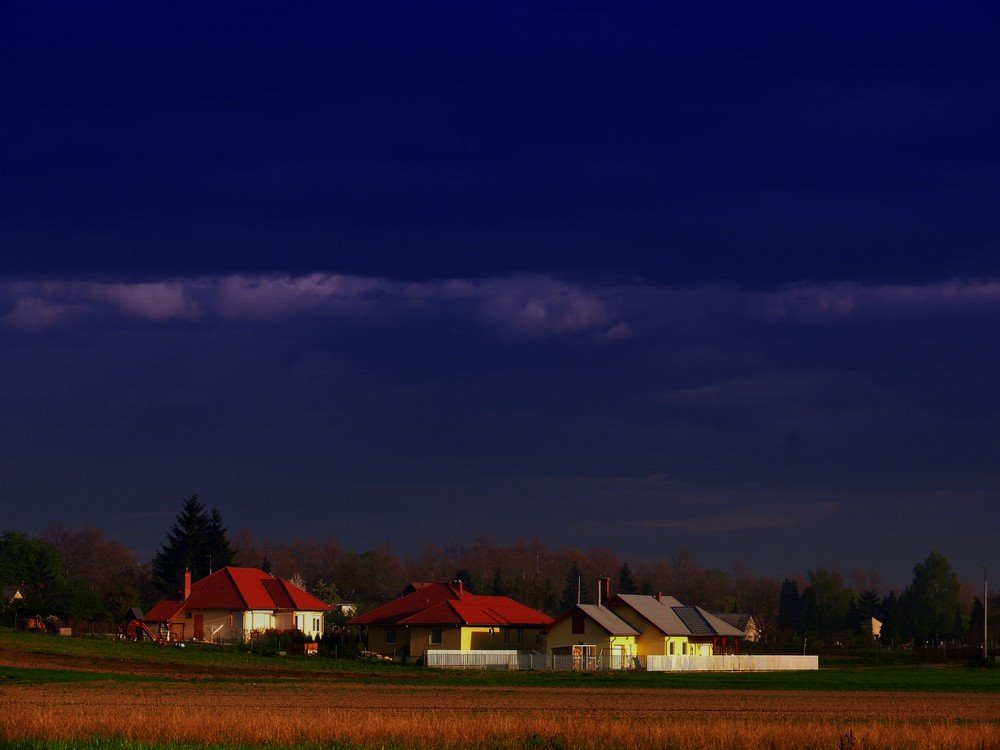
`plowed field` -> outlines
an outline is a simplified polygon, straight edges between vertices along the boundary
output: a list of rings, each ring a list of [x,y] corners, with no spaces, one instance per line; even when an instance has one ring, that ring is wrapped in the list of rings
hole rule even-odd
[[[101,737],[148,743],[274,744],[291,746],[337,742],[355,746],[421,748],[433,747],[730,748],[1000,748],[1000,695],[720,691],[648,689],[435,687],[282,681],[260,684],[139,683],[71,683],[0,688],[0,739],[43,739],[78,740]]]

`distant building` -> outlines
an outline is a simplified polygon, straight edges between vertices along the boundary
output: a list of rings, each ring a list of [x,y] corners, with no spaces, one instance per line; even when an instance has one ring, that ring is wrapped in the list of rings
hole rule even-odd
[[[762,634],[755,619],[751,614],[743,613],[715,613],[716,617],[743,632],[743,640],[754,643],[760,640]]]

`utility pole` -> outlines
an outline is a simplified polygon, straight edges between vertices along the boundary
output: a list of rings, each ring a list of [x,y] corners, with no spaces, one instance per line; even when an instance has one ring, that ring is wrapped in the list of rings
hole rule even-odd
[[[984,571],[984,589],[983,608],[984,630],[983,656],[984,661],[988,660],[988,617],[987,613],[988,609],[988,590],[987,567],[984,563],[982,566]]]

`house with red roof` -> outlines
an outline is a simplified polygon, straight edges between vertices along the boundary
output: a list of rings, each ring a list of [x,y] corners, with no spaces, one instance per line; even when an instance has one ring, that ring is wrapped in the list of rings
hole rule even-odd
[[[190,571],[185,572],[183,589],[174,596],[157,602],[146,614],[142,621],[163,640],[195,640],[216,641],[248,638],[251,632],[258,630],[299,630],[308,636],[322,635],[324,631],[324,615],[331,609],[329,605],[286,580],[274,577],[260,569],[228,566],[192,583]]]
[[[462,581],[451,583],[411,583],[396,599],[348,621],[347,625],[368,626],[368,650],[387,656],[406,656],[420,659],[427,650],[544,650],[543,633],[552,621],[551,617],[507,597],[476,595],[465,590]]]

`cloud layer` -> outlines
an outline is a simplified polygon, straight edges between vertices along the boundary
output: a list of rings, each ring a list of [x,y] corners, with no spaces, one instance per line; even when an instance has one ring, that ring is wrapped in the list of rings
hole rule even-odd
[[[403,314],[422,307],[442,305],[473,312],[487,325],[505,335],[533,337],[590,333],[602,343],[629,337],[629,326],[618,319],[601,292],[545,276],[405,282],[376,277],[316,273],[296,276],[273,274],[256,275],[242,274],[136,283],[67,281],[0,283],[0,297],[8,306],[0,321],[9,330],[29,334],[110,317],[138,319],[158,322],[215,320],[264,322],[317,315],[355,317],[395,310]]]
[[[397,281],[382,277],[316,273],[300,275],[246,274],[166,279],[152,282],[28,281],[0,282],[0,321],[7,330],[29,334],[110,317],[154,321],[271,321],[318,315],[356,317],[395,311],[401,313],[439,305],[475,314],[484,324],[502,334],[519,337],[536,337],[590,334],[595,341],[604,343],[629,338],[635,330],[629,315],[640,320],[652,313],[669,313],[690,322],[706,316],[727,313],[771,322],[816,323],[864,318],[957,313],[1000,308],[1000,281],[950,280],[926,285],[838,283],[806,283],[763,292],[718,285],[685,286],[581,284],[538,274],[500,278]]]

